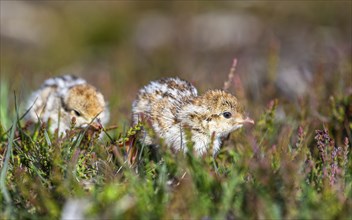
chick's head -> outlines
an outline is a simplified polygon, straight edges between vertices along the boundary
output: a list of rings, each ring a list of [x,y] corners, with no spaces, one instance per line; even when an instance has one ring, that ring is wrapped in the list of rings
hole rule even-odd
[[[86,84],[82,84],[71,87],[68,91],[68,94],[64,97],[63,104],[64,104],[66,113],[71,117],[69,118],[76,117],[76,126],[80,127],[84,127],[91,123],[94,118],[98,116],[99,117],[104,110],[105,106],[105,102],[103,97],[101,93],[96,90],[93,86]]]
[[[245,117],[244,112],[241,106],[238,102],[236,97],[226,92],[219,90],[210,90],[204,94],[202,98],[204,107],[205,105],[208,109],[208,114],[205,120],[210,133],[214,134],[218,137],[225,137],[230,133],[242,127],[245,123],[249,123],[254,124],[253,120],[247,117]]]

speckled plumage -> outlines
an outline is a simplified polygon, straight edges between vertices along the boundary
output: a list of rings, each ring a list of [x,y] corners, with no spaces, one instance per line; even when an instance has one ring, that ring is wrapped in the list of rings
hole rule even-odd
[[[187,150],[186,145],[186,130],[191,131],[191,141],[194,142],[194,148],[199,155],[204,154],[211,146],[213,149],[214,154],[220,149],[221,143],[221,139],[233,131],[243,126],[244,123],[254,123],[248,118],[244,118],[241,108],[235,97],[230,94],[220,90],[211,90],[198,97],[196,88],[189,82],[176,78],[167,78],[152,82],[140,90],[135,101],[133,102],[132,111],[133,123],[135,124],[142,120],[149,123],[158,137],[163,139],[167,145],[177,150]],[[145,144],[153,144],[152,138],[145,132],[143,132]],[[229,119],[224,117],[225,112],[227,116],[231,115]]]
[[[58,128],[60,133],[69,128],[73,117],[76,117],[76,127],[84,127],[90,123],[97,115],[103,125],[108,122],[109,114],[103,95],[94,87],[88,84],[84,79],[69,75],[65,75],[63,76],[51,78],[46,80],[37,91],[33,92],[29,99],[27,104],[28,108],[32,107],[26,117],[28,121],[38,122],[38,119],[44,122],[48,122],[50,119],[50,129],[52,133]]]

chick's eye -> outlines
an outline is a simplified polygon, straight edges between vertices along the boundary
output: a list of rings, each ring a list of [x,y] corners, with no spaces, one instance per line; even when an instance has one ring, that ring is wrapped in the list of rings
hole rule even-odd
[[[76,116],[79,116],[77,117],[81,116],[81,113],[76,110],[73,110]]]
[[[224,111],[223,116],[228,119],[231,118],[232,114],[229,112],[225,112]]]

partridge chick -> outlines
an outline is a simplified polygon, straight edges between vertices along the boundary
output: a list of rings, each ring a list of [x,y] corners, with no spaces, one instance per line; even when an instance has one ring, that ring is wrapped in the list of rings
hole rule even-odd
[[[220,149],[222,139],[227,136],[232,132],[240,128],[246,123],[255,123],[249,118],[244,116],[243,112],[236,98],[230,94],[220,90],[211,90],[200,96],[197,95],[197,89],[189,82],[176,78],[165,78],[151,83],[140,90],[135,101],[133,103],[132,110],[133,124],[137,124],[142,119],[149,123],[157,136],[165,141],[165,144],[177,150],[187,151],[186,143],[187,141],[185,130],[189,130],[191,134],[191,140],[194,144],[194,149],[198,155],[203,155],[211,146],[214,154]],[[149,145],[154,144],[152,138],[143,130],[143,139],[145,143]]]
[[[69,75],[65,75],[58,77],[50,78],[45,81],[38,90],[31,95],[28,101],[28,108],[32,107],[26,117],[27,121],[38,122],[38,120],[45,122],[50,121],[50,131],[54,132],[56,128],[61,133],[70,128],[73,116],[76,120],[76,127],[85,127],[90,124],[97,129],[100,125],[95,121],[91,123],[95,117],[100,120],[102,124],[107,123],[109,118],[109,112],[103,96],[96,88],[88,84],[84,79]]]

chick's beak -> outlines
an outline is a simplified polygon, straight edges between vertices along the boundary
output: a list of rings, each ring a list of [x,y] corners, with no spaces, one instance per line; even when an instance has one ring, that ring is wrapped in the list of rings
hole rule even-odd
[[[101,124],[97,123],[98,122],[94,122],[90,124],[90,127],[94,129],[95,130],[100,130],[102,128]]]
[[[250,124],[254,124],[254,120],[250,119],[252,118],[247,117],[246,118],[238,120],[238,123],[243,124],[249,123]]]

